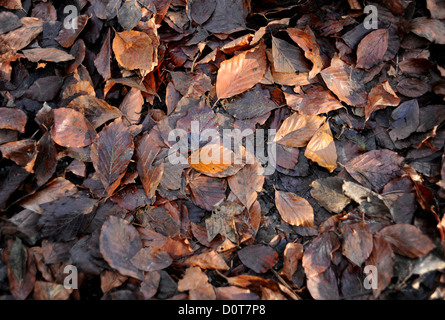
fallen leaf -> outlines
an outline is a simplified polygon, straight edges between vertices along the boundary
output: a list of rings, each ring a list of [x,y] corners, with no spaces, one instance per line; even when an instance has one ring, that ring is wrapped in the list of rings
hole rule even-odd
[[[19,237],[14,239],[9,239],[1,253],[2,260],[3,260],[7,267],[7,273],[9,281],[9,289],[14,298],[18,300],[25,300],[32,291],[34,287],[36,279],[36,267],[34,263],[33,254],[31,250],[23,245],[22,241]]]
[[[49,77],[44,77],[37,80],[33,83],[25,93],[26,97],[31,99],[43,102],[48,101],[55,99],[58,95],[62,86],[63,82],[63,78],[58,76],[47,76]]]
[[[111,58],[111,44],[110,40],[111,36],[111,29],[109,29],[108,32],[101,49],[97,55],[96,59],[94,61],[94,65],[96,66],[97,72],[101,75],[104,80],[107,80],[111,78],[111,68],[110,64]]]
[[[302,262],[306,275],[308,279],[313,277],[326,271],[330,267],[331,263],[331,253],[337,250],[339,245],[335,245],[332,241],[330,232],[326,232],[316,237],[305,249],[303,256]]]
[[[292,45],[285,41],[275,37],[272,37],[272,51],[274,70],[277,72],[282,72],[289,73],[296,72],[296,73],[309,71],[309,65],[305,58],[304,58],[302,50]]]
[[[119,271],[123,275],[143,280],[144,278],[141,272],[131,263],[131,259],[142,249],[142,242],[136,229],[125,221],[115,216],[110,216],[105,222],[102,227],[100,237],[100,251],[105,259],[111,267]]]
[[[118,109],[110,105],[105,101],[94,96],[88,95],[82,95],[72,100],[66,107],[71,108],[83,114],[85,117],[96,129],[104,124],[109,121],[117,118],[122,117],[122,112]]]
[[[323,179],[318,179],[312,182],[311,185],[312,188],[310,192],[312,197],[322,206],[330,212],[339,213],[350,203],[350,199],[343,194],[342,188],[344,180],[338,177],[330,177]]]
[[[208,282],[208,278],[206,274],[198,267],[189,267],[186,271],[183,278],[178,281],[178,291],[189,291],[189,300],[216,300],[216,295],[212,285]]]
[[[382,61],[385,54],[388,48],[389,33],[387,29],[380,29],[372,32],[363,38],[359,44],[357,50],[357,67],[365,69],[369,69],[373,67]]]
[[[27,122],[27,116],[22,110],[14,108],[0,108],[0,129],[4,129],[15,130],[24,133],[25,129],[25,126]]]
[[[164,170],[164,163],[158,164],[154,164],[155,159],[161,149],[150,134],[146,134],[136,145],[137,167],[138,171],[143,187],[148,198],[152,199],[155,195],[156,190],[162,178]]]
[[[252,49],[237,55],[231,59],[222,62],[218,72],[216,83],[216,92],[219,99],[231,97],[244,92],[251,88],[261,80],[266,70],[266,65],[265,46],[262,42],[260,45]]]
[[[224,271],[229,269],[229,267],[222,256],[214,250],[210,251],[188,257],[183,263],[188,266],[194,266],[202,268],[200,269],[220,270]]]
[[[90,0],[91,3],[94,9],[94,12],[98,18],[105,20],[110,20],[116,17],[117,13],[122,1],[120,0],[112,0],[108,1],[100,0]]]
[[[54,283],[41,281],[36,281],[34,289],[34,298],[37,300],[68,300],[73,289],[67,289],[61,284]]]
[[[369,257],[373,249],[373,237],[370,230],[368,226],[365,222],[362,222],[350,225],[345,225],[342,229],[343,240],[342,253],[346,257],[352,262],[358,266],[361,266]]]
[[[389,106],[399,106],[400,100],[396,94],[393,90],[388,81],[380,83],[371,90],[368,96],[368,102],[365,107],[365,117],[367,121],[371,114],[376,111],[385,108]]]
[[[238,251],[238,256],[241,261],[244,265],[252,270],[257,273],[264,273],[271,269],[278,261],[278,253],[270,247],[266,245],[256,244],[258,245],[254,245],[248,246]]]
[[[159,248],[144,247],[139,250],[129,261],[137,268],[142,271],[147,271],[149,272],[161,270],[168,267],[172,262],[173,260],[168,253],[163,251]]]
[[[66,53],[65,51],[54,48],[36,48],[34,49],[28,49],[22,51],[26,58],[27,59],[32,62],[46,61],[58,63],[68,61],[75,59],[75,57],[70,54]]]
[[[51,137],[56,143],[64,147],[71,148],[79,148],[87,146],[91,144],[94,137],[95,132],[91,125],[80,112],[74,110],[69,108],[59,108],[53,110],[54,118],[54,124],[51,130]]]
[[[232,101],[224,103],[224,109],[232,116],[237,119],[251,119],[265,114],[279,107],[275,103],[265,95],[265,91],[262,90],[258,83],[255,87],[242,94],[237,97]]]
[[[404,95],[408,97],[414,98],[419,97],[423,95],[429,91],[429,87],[426,83],[419,79],[413,78],[405,78],[398,83],[396,87],[397,91]]]
[[[190,177],[188,180],[188,187],[190,191],[191,198],[196,205],[205,209],[205,210],[212,211],[214,206],[218,203],[225,198],[225,194],[227,185],[226,181],[221,179],[209,177],[195,172]]]
[[[50,202],[40,204],[42,211],[38,224],[41,230],[42,237],[48,238],[49,240],[60,241],[70,241],[76,238],[76,237],[94,217],[93,213],[96,208],[97,200],[89,198],[84,193],[78,193],[71,196],[67,196]]]
[[[33,173],[33,170],[37,155],[37,150],[36,141],[28,139],[17,141],[7,143],[0,145],[0,152],[2,153],[2,157],[9,159],[13,161],[18,165],[24,168],[27,172]]]
[[[312,85],[307,87],[302,95],[285,94],[287,104],[293,109],[301,114],[306,115],[317,115],[339,109],[344,107],[337,98],[334,97],[331,92],[325,89],[319,85]]]
[[[441,20],[436,19],[432,19],[425,17],[419,17],[411,20],[411,32],[421,37],[423,37],[434,43],[441,44],[445,44],[445,22]]]
[[[425,255],[436,247],[433,242],[418,229],[415,226],[406,224],[396,224],[384,228],[378,232],[390,245],[393,251],[398,254],[412,258],[418,258]]]
[[[67,48],[71,47],[74,43],[79,35],[83,30],[87,23],[89,19],[88,15],[83,14],[77,17],[78,18],[74,20],[72,20],[77,22],[77,26],[73,28],[65,29],[67,28],[63,27],[58,35],[55,39],[62,47]]]
[[[120,118],[104,128],[96,138],[91,147],[91,159],[96,172],[102,183],[108,195],[111,196],[118,186],[125,173],[133,155],[134,147],[132,136],[121,118]]]
[[[245,7],[245,2],[242,0],[221,0],[216,2],[216,6],[214,11],[210,18],[203,26],[207,30],[212,33],[217,33],[230,34],[235,32],[244,30],[246,27],[245,23],[245,19],[248,13]]]
[[[275,141],[280,144],[291,147],[305,147],[323,123],[324,119],[323,117],[310,115],[302,115],[297,113],[293,113],[290,117],[286,118],[277,132],[275,137]]]
[[[288,243],[284,251],[283,256],[283,273],[287,278],[287,279],[291,280],[293,275],[297,270],[299,263],[303,256],[303,245],[299,243]]]
[[[379,234],[375,234],[373,238],[373,250],[371,254],[366,262],[366,265],[370,265],[377,268],[378,276],[378,280],[377,287],[373,291],[374,296],[378,297],[383,290],[390,284],[394,273],[393,271],[395,256],[389,244],[384,237]]]
[[[278,210],[283,220],[287,223],[291,225],[300,226],[314,226],[314,212],[312,207],[307,200],[293,193],[275,190],[275,203]]]
[[[389,135],[393,141],[400,140],[404,139],[410,136],[418,127],[420,122],[419,115],[419,107],[418,103],[416,99],[408,101],[401,104],[391,113],[391,118],[394,120],[391,124],[391,130],[389,131]]]
[[[45,188],[40,190],[34,194],[24,199],[20,204],[24,208],[40,213],[43,211],[40,205],[68,196],[75,194],[77,190],[76,186],[67,180],[63,178],[59,177],[54,179],[45,186]]]
[[[305,151],[304,155],[309,159],[317,163],[321,166],[325,168],[330,172],[333,172],[337,167],[337,153],[334,141],[330,127],[329,122],[325,122],[316,132],[311,139],[308,144]]]
[[[116,32],[113,42],[112,47],[119,65],[128,70],[133,70],[138,69],[143,70],[148,73],[152,71],[156,65],[153,60],[154,49],[153,46],[153,40],[145,32],[133,31]]]
[[[307,278],[307,287],[312,297],[317,300],[338,300],[339,298],[338,281],[336,276],[334,272],[330,266],[326,271]]]
[[[207,234],[207,241],[210,242],[219,234],[227,238],[233,243],[238,243],[238,234],[236,230],[235,221],[235,217],[243,212],[243,207],[237,203],[231,202],[227,202],[220,205],[216,206],[214,211],[210,217],[205,220],[206,224]]]
[[[286,30],[292,40],[297,43],[300,48],[304,50],[305,56],[307,59],[311,61],[313,65],[308,77],[310,79],[314,78],[323,68],[324,65],[323,60],[320,54],[320,48],[316,40],[316,38],[313,32],[309,26],[306,26],[305,31],[291,28]]]
[[[378,192],[391,180],[400,174],[400,166],[403,160],[403,158],[397,155],[397,153],[387,150],[372,150],[346,163],[345,168],[348,173],[356,180],[364,186],[371,188],[375,191]]]
[[[129,31],[133,29],[133,28],[137,26],[142,17],[142,12],[140,7],[136,0],[126,0],[122,5],[118,11],[118,19],[119,23],[125,30]]]
[[[257,198],[257,193],[262,190],[265,178],[262,174],[262,166],[257,162],[254,164],[248,164],[234,175],[228,178],[228,183],[230,188],[236,195],[236,196],[247,209],[251,208],[251,207]]]
[[[352,106],[361,106],[367,103],[367,96],[363,86],[362,80],[363,74],[357,69],[353,69],[336,56],[331,61],[331,66],[321,71],[320,73],[328,88],[342,101]]]
[[[192,19],[197,23],[201,25],[207,21],[212,15],[217,5],[217,1],[215,0],[196,0],[192,2],[186,4],[190,6],[190,14]]]

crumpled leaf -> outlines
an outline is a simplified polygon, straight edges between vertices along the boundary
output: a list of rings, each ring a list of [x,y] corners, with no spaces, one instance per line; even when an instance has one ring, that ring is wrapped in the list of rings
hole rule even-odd
[[[309,159],[317,163],[321,166],[325,168],[330,172],[333,172],[337,167],[337,153],[334,141],[330,127],[329,122],[325,122],[315,133],[309,142],[306,148],[304,155]]]
[[[311,61],[313,65],[312,70],[310,70],[308,78],[311,79],[315,77],[323,68],[324,63],[322,58],[320,54],[320,48],[316,40],[316,38],[313,32],[309,26],[306,26],[305,30],[294,29],[290,28],[287,31],[292,40],[297,43],[300,47],[305,53],[305,57]]]

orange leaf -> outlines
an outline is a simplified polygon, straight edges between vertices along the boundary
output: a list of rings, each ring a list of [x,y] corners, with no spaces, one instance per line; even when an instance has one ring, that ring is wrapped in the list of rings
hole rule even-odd
[[[376,111],[382,109],[386,108],[388,106],[397,106],[400,102],[400,100],[396,94],[391,87],[388,81],[379,84],[372,89],[368,96],[368,102],[365,108],[365,119],[368,120],[371,114]]]
[[[262,42],[260,45],[248,51],[242,53],[228,60],[222,62],[217,76],[216,87],[217,96],[219,99],[231,97],[246,91],[262,80],[267,66],[265,51],[266,46]]]
[[[140,69],[149,72],[153,70],[156,65],[153,61],[153,54],[154,50],[153,46],[153,42],[149,35],[143,32],[133,31],[124,31],[116,34],[112,45],[116,58],[116,59],[121,66],[128,70]]]
[[[285,119],[277,133],[275,137],[275,141],[280,144],[291,147],[305,147],[319,128],[323,122],[325,118],[319,116],[307,115],[303,115],[296,113]]]
[[[275,203],[278,210],[281,216],[284,221],[291,225],[300,226],[314,226],[314,213],[313,209],[307,200],[293,193],[281,191],[275,190]]]
[[[315,35],[308,25],[304,31],[297,29],[288,29],[287,31],[291,39],[300,46],[300,48],[304,50],[306,58],[310,60],[313,64],[312,70],[309,73],[309,79],[314,78],[323,68],[323,60],[320,54],[320,49],[315,36]]]
[[[309,159],[317,163],[321,166],[329,170],[329,172],[333,172],[337,165],[337,154],[335,145],[331,130],[327,121],[323,126],[322,125],[312,138],[308,144],[304,155]]]

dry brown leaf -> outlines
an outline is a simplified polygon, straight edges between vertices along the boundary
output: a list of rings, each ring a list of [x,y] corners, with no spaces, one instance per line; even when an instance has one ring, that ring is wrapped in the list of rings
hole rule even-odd
[[[418,258],[425,255],[436,247],[434,243],[415,226],[406,224],[396,224],[384,228],[378,232],[390,245],[393,251],[398,254],[412,258]]]
[[[322,58],[320,54],[320,49],[315,36],[313,32],[309,26],[307,26],[304,31],[297,29],[287,29],[287,31],[292,40],[299,45],[301,49],[303,49],[305,53],[305,57],[310,60],[313,64],[312,69],[309,73],[308,79],[313,79],[323,68],[324,63]]]
[[[307,200],[293,193],[275,190],[275,203],[279,213],[284,221],[289,224],[297,226],[314,226],[314,212],[312,207]]]
[[[36,48],[34,49],[30,49],[22,51],[25,56],[28,60],[33,62],[46,61],[60,63],[58,62],[70,61],[76,58],[70,54],[66,53],[65,51],[54,48]]]
[[[304,155],[309,159],[317,163],[321,166],[325,168],[330,172],[333,172],[337,167],[337,153],[332,133],[329,124],[329,122],[325,122],[317,131],[309,142],[306,148]]]
[[[373,67],[382,61],[385,54],[388,48],[389,33],[387,29],[380,29],[372,32],[363,38],[359,44],[357,50],[357,67],[365,69],[369,69]]]
[[[79,148],[87,146],[91,144],[95,134],[95,132],[91,125],[80,112],[69,108],[58,108],[53,111],[54,115],[54,125],[51,130],[51,138],[59,145],[70,148]]]
[[[365,91],[364,93],[363,75],[360,69],[353,69],[339,58],[336,55],[331,61],[331,66],[321,71],[320,73],[328,88],[342,101],[352,106],[363,106],[367,101],[367,96]]]
[[[128,129],[121,118],[119,118],[102,130],[93,143],[91,147],[91,159],[96,172],[104,187],[107,194],[111,196],[118,186],[126,171],[132,157],[134,149],[133,139]]]
[[[147,73],[152,71],[156,67],[157,63],[156,64],[153,57],[154,53],[154,47],[152,38],[148,35],[146,33],[132,30],[132,31],[116,32],[113,42],[112,47],[118,62],[122,67],[128,70],[133,70],[140,69]]]
[[[94,61],[94,65],[95,65],[98,72],[102,77],[105,81],[111,78],[111,69],[110,65],[111,57],[111,29],[109,29],[101,49],[96,58]]]
[[[432,19],[425,17],[419,17],[411,20],[411,32],[421,37],[423,37],[434,43],[441,44],[445,44],[445,21],[436,19]]]
[[[309,115],[303,115],[295,113],[287,118],[286,118],[277,132],[275,137],[275,141],[280,144],[291,147],[305,147],[320,127],[324,121],[324,117]]]
[[[77,26],[75,28],[71,28],[67,29],[63,27],[59,34],[55,39],[62,47],[67,48],[71,47],[74,43],[79,35],[83,30],[87,23],[89,19],[88,15],[84,14],[77,17],[76,22],[77,22]]]
[[[247,209],[251,208],[251,207],[257,198],[257,192],[261,191],[263,187],[265,177],[262,173],[262,167],[259,163],[255,162],[255,164],[248,164],[236,174],[228,178],[228,182],[230,189],[234,192],[236,196]]]
[[[142,280],[144,279],[141,271],[138,270],[130,261],[139,251],[142,247],[142,242],[136,229],[124,220],[114,216],[110,216],[103,224],[100,235],[100,252],[111,267],[117,270],[123,275]]]
[[[371,90],[368,96],[368,102],[365,107],[365,119],[368,120],[371,114],[376,111],[382,109],[386,108],[388,106],[399,106],[400,100],[396,94],[391,87],[388,81],[384,82],[380,83]]]
[[[250,89],[262,79],[267,67],[265,52],[265,46],[262,42],[260,45],[252,49],[237,55],[231,59],[223,61],[220,68],[219,67],[216,83],[216,92],[219,99],[231,97],[244,92]]]

